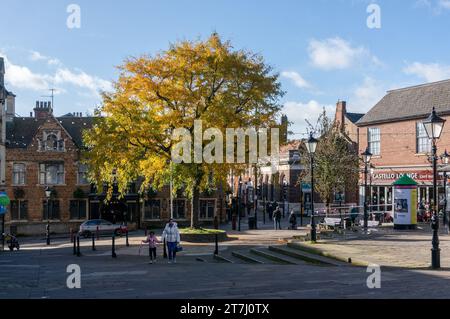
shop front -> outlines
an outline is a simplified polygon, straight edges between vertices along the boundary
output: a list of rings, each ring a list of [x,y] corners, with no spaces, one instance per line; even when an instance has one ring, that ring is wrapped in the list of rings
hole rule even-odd
[[[416,181],[418,183],[417,190],[417,200],[419,206],[423,206],[425,209],[431,207],[434,198],[433,189],[433,173],[431,169],[427,170],[423,168],[419,170],[393,168],[391,169],[373,169],[368,176],[368,183],[366,192],[364,189],[364,181],[360,180],[360,206],[363,207],[365,199],[364,193],[370,194],[369,203],[369,209],[371,213],[381,213],[385,212],[393,214],[394,209],[393,204],[393,191],[394,193],[393,183],[405,175]],[[445,195],[443,186],[442,185],[442,180],[438,180],[439,205],[442,203]],[[441,204],[438,209],[442,209]]]

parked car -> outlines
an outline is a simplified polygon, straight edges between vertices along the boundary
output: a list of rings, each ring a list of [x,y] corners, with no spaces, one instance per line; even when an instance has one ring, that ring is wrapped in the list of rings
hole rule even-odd
[[[113,233],[118,236],[121,236],[127,232],[127,227],[122,224],[114,224],[108,221],[100,219],[94,220],[89,220],[83,223],[80,227],[79,234],[87,238],[92,236],[92,234],[97,234],[97,230],[100,235],[112,235]]]

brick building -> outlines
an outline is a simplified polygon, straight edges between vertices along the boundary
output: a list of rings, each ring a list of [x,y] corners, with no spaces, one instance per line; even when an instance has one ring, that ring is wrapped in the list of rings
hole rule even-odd
[[[86,179],[87,167],[80,162],[83,147],[82,138],[83,131],[92,127],[94,118],[83,117],[81,113],[67,114],[61,117],[54,117],[52,102],[37,102],[33,113],[28,117],[9,117],[6,123],[6,190],[12,201],[6,218],[7,226],[11,226],[19,234],[43,234],[48,220],[50,222],[52,232],[61,233],[69,232],[70,228],[76,229],[84,220],[101,218],[118,223],[126,221],[131,229],[149,226],[162,226],[170,217],[170,205],[169,186],[159,192],[153,191],[146,194],[139,194],[139,181],[130,185],[129,191],[123,198],[114,190],[112,200],[107,203],[105,194],[99,194],[94,186]],[[225,217],[225,211],[222,191],[218,190],[215,194],[203,194],[200,204],[199,220],[204,223],[212,223],[216,215],[223,221]],[[173,215],[180,224],[190,224],[190,202],[181,195],[173,199]],[[45,195],[45,190],[48,186],[53,191],[49,201]]]
[[[450,80],[437,82],[389,91],[386,96],[371,109],[357,124],[359,128],[359,152],[361,153],[368,147],[373,155],[372,162],[372,169],[369,175],[370,190],[364,191],[364,180],[362,174],[360,181],[360,205],[364,203],[366,193],[370,194],[370,201],[373,211],[392,211],[393,190],[392,183],[402,175],[407,174],[419,183],[418,201],[431,202],[433,195],[432,182],[433,176],[431,164],[429,158],[431,151],[431,142],[428,138],[422,123],[429,116],[434,106],[438,114],[448,121],[438,142],[438,155],[444,153],[445,149],[450,149],[450,97]],[[444,193],[443,188],[439,186],[439,198],[443,199]]]

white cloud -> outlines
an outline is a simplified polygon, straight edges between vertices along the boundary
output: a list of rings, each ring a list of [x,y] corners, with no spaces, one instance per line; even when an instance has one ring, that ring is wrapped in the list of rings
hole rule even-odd
[[[306,103],[300,102],[295,102],[291,101],[284,104],[283,113],[287,115],[290,122],[294,122],[289,129],[296,134],[291,138],[296,139],[303,138],[302,134],[306,134],[308,126],[307,121],[314,125],[316,124],[318,118],[325,108],[326,111],[329,117],[334,118],[335,111],[335,107],[332,105],[328,105],[322,104],[315,100],[312,100]]]
[[[312,87],[310,83],[309,83],[298,73],[294,71],[285,71],[281,73],[281,76],[291,80],[298,88],[305,88],[307,89]]]
[[[353,96],[349,102],[349,110],[347,111],[358,113],[365,113],[369,111],[373,107],[386,95],[386,91],[383,85],[377,81],[370,77],[366,77],[360,85],[356,87],[354,91]]]
[[[50,57],[43,55],[39,52],[35,51],[31,51],[30,59],[33,61],[44,61],[48,63],[48,65],[61,66],[62,66],[62,64],[58,59]]]
[[[444,80],[450,78],[450,65],[444,65],[437,63],[425,63],[415,62],[404,68],[403,72],[409,75],[414,75],[428,82],[434,82]]]
[[[79,88],[87,90],[91,97],[100,98],[99,91],[108,91],[112,90],[112,86],[111,82],[89,74],[81,70],[72,70],[66,67],[57,59],[47,57],[42,55],[38,52],[32,51],[30,59],[34,61],[45,61],[50,65],[58,65],[58,67],[54,72],[45,74],[37,73],[33,72],[30,68],[12,63],[5,54],[0,53],[5,59],[6,72],[5,79],[12,89],[27,89],[37,91],[45,91],[56,85],[60,86],[57,92],[67,92],[72,90],[66,86],[75,86]]]
[[[339,37],[331,38],[323,40],[318,40],[314,39],[310,41],[308,49],[310,59],[313,65],[323,70],[346,69],[353,67],[355,64],[363,62],[379,65],[381,64],[378,58],[374,56],[366,49],[362,46],[354,47],[347,41]]]
[[[416,8],[420,8],[425,7],[431,10],[434,14],[438,15],[445,11],[450,10],[450,0],[418,0],[414,3]]]

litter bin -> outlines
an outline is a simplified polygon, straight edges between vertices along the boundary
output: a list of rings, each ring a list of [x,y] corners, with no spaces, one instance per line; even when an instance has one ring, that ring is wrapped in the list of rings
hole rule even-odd
[[[256,219],[253,217],[249,217],[248,222],[250,231],[251,230],[257,229],[256,228]]]

